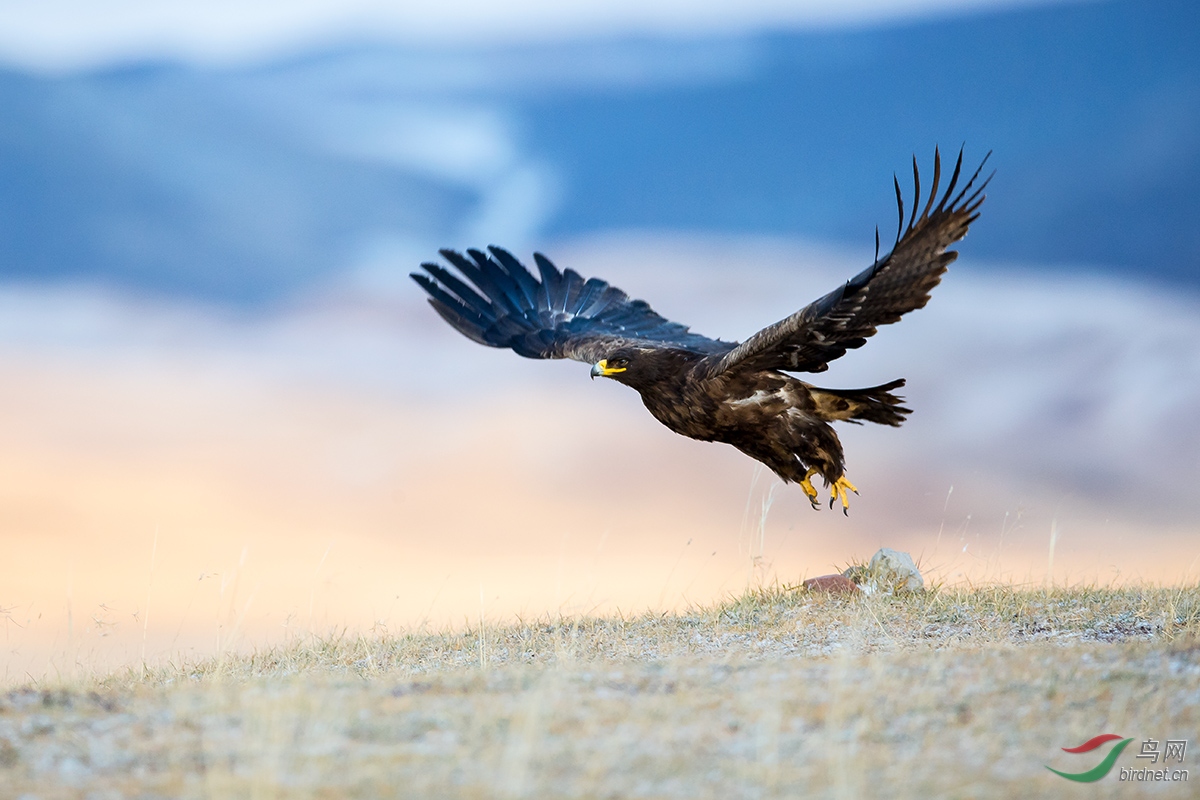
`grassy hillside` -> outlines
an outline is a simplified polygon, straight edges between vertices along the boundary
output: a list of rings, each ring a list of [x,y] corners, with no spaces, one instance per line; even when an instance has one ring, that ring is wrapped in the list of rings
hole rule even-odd
[[[679,614],[532,621],[465,631],[370,637],[332,636],[238,657],[92,677],[59,686],[29,686],[0,697],[0,794],[6,797],[386,798],[391,797],[1055,797],[1194,796],[1200,777],[1200,587],[1025,590],[984,587],[940,590],[920,595],[840,598],[782,589],[756,591],[718,606]],[[1071,783],[1045,770],[1084,771],[1101,759],[1060,751],[1110,731],[1135,740],[1116,763],[1125,767],[1148,766],[1136,757],[1142,739],[1190,739],[1185,764],[1192,783],[1127,784],[1114,772],[1093,785]]]

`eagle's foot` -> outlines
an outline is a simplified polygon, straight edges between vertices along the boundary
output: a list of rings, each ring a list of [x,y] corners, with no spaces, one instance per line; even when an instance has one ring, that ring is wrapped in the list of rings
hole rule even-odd
[[[818,493],[816,489],[810,481],[811,477],[819,471],[815,468],[809,468],[804,478],[799,483],[800,487],[807,497],[813,508],[819,510]]]
[[[848,491],[858,494],[858,489],[843,476],[841,476],[830,486],[831,494],[829,505],[832,510],[836,501],[840,500],[843,508],[844,515],[848,516]]]

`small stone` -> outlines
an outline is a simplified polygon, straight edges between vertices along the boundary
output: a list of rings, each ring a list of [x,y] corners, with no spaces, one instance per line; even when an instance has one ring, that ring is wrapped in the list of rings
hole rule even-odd
[[[866,593],[898,594],[908,592],[919,592],[924,590],[924,581],[910,554],[888,548],[881,548],[871,559],[866,567],[851,567],[842,574],[847,578],[852,580]]]
[[[805,580],[802,585],[805,590],[817,592],[825,592],[831,594],[851,594],[859,591],[859,587],[847,577],[837,574],[832,574],[815,577]]]

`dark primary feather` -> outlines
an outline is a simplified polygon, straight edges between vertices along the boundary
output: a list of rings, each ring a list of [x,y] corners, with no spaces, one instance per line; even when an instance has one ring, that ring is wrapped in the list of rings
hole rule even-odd
[[[421,264],[428,274],[414,273],[410,276],[430,294],[430,303],[445,320],[473,341],[490,346],[510,348],[528,358],[567,358],[594,364],[616,349],[628,345],[680,349],[703,355],[726,352],[734,345],[690,332],[686,326],[666,320],[642,300],[630,300],[624,292],[595,277],[586,281],[570,268],[561,272],[540,253],[534,255],[540,281],[503,248],[490,246],[487,253],[472,249],[465,256],[447,248],[439,252],[467,281],[437,263]]]
[[[904,313],[923,307],[948,266],[958,255],[946,248],[966,235],[969,225],[978,217],[977,211],[984,198],[982,191],[990,180],[990,175],[972,191],[988,157],[955,196],[963,158],[961,150],[950,182],[939,203],[934,207],[941,175],[940,153],[935,150],[934,175],[927,202],[918,217],[917,210],[921,201],[919,171],[914,157],[914,205],[906,228],[904,203],[898,180],[894,181],[896,190],[899,222],[897,240],[891,252],[842,286],[790,316],[762,330],[728,352],[710,355],[699,368],[702,375],[712,377],[729,370],[782,370],[808,372],[825,371],[829,362],[860,346],[881,326],[898,321]]]

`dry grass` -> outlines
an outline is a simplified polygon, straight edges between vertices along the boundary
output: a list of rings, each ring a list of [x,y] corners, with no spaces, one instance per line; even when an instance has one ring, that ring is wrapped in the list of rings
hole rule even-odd
[[[334,798],[339,797],[1047,797],[1190,796],[1187,784],[1124,785],[1112,774],[1100,784],[1072,785],[1043,768],[1086,769],[1094,764],[1058,751],[1109,731],[1136,738],[1190,738],[1186,767],[1196,774],[1200,724],[1200,588],[1060,588],[1047,591],[990,586],[942,589],[920,595],[838,598],[774,588],[681,614],[523,622],[475,630],[373,637],[333,636],[221,660],[96,676],[69,685],[28,687],[0,696],[0,797]],[[1139,767],[1131,746],[1120,763]]]

